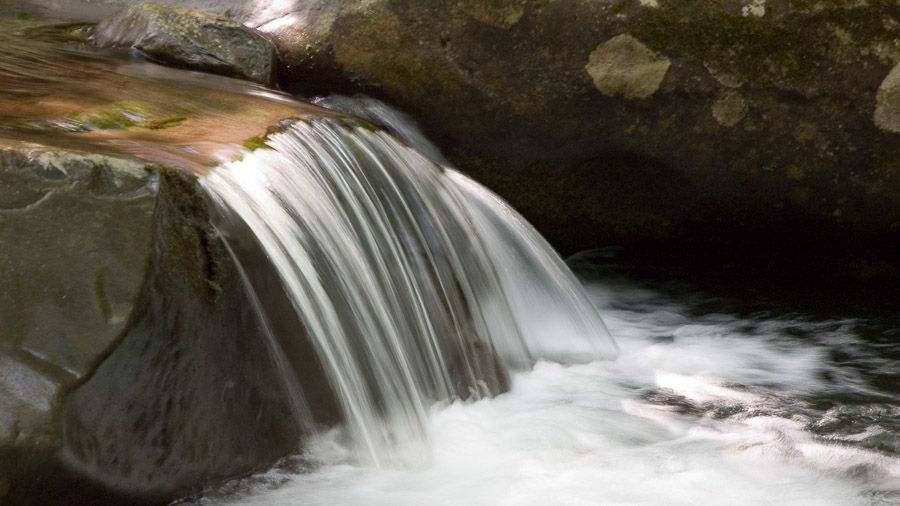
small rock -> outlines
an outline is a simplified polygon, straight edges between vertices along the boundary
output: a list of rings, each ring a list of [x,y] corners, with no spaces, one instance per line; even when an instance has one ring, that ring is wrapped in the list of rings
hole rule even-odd
[[[630,35],[621,34],[601,44],[592,52],[585,68],[592,78],[597,89],[603,93],[610,96],[621,94],[628,98],[648,98],[657,91],[670,65],[669,59],[658,54]]]
[[[720,96],[714,103],[712,107],[712,113],[717,122],[723,126],[731,127],[737,124],[745,116],[749,109],[745,100],[740,93],[733,91],[727,91]]]
[[[91,41],[101,47],[131,47],[150,58],[170,65],[251,80],[266,85],[274,84],[275,51],[272,45],[257,32],[224,16],[147,2],[132,5],[116,13],[99,23],[93,30]]]

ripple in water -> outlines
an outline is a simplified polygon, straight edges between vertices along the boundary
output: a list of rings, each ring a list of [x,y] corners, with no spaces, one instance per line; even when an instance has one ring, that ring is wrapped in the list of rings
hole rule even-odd
[[[858,320],[814,321],[793,316],[759,319],[698,312],[691,298],[678,300],[633,285],[588,282],[588,291],[622,350],[617,359],[571,366],[541,360],[531,371],[515,375],[511,392],[495,398],[433,407],[429,421],[431,463],[419,469],[374,469],[353,465],[339,429],[323,435],[316,452],[296,459],[313,467],[304,473],[290,466],[234,483],[193,503],[243,505],[519,505],[691,505],[702,504],[877,505],[900,504],[900,470],[897,392],[878,388],[880,373],[891,374],[898,361],[878,349],[887,343],[857,334]]]

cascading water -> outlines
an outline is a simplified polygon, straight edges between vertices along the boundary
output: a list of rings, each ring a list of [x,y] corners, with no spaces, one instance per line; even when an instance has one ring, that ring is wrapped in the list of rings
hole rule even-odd
[[[438,400],[459,396],[476,398],[498,392],[505,382],[504,367],[497,363],[498,354],[506,364],[523,367],[539,357],[585,362],[615,355],[617,349],[576,279],[533,229],[491,193],[455,171],[441,168],[387,135],[350,119],[327,118],[290,123],[267,139],[268,147],[247,154],[243,159],[212,169],[203,183],[226,212],[236,213],[249,227],[274,266],[341,403],[346,425],[362,462],[376,465],[415,464],[426,460],[426,422],[429,406]],[[560,324],[556,336],[545,327]]]
[[[750,320],[695,310],[647,290],[588,283],[590,298],[565,264],[515,211],[486,189],[454,170],[441,168],[385,134],[344,117],[292,123],[243,160],[212,169],[204,183],[224,208],[246,221],[278,271],[341,399],[349,442],[336,430],[317,435],[310,456],[322,465],[306,474],[271,470],[196,500],[196,504],[372,505],[467,504],[477,505],[616,504],[803,504],[825,506],[897,504],[900,463],[893,448],[896,408],[883,405],[897,395],[874,385],[885,380],[853,371],[874,363],[868,352],[853,352],[853,367],[826,358],[870,347],[844,322],[813,322],[792,319]],[[504,380],[492,365],[498,355],[513,371],[509,394],[472,403],[435,404],[435,400],[495,392]],[[844,411],[871,413],[864,424],[845,425]],[[621,354],[595,311],[599,306],[621,342]],[[829,404],[831,399],[858,399],[859,407]]]

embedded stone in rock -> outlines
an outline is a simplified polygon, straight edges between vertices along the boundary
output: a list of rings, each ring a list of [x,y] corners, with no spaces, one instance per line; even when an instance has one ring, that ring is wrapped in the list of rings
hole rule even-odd
[[[592,78],[597,89],[603,93],[610,96],[621,94],[628,98],[648,98],[658,90],[670,65],[669,59],[658,54],[630,35],[621,34],[601,44],[591,53],[589,61],[585,68]]]
[[[896,64],[882,82],[877,91],[876,98],[876,107],[874,115],[874,121],[877,127],[890,132],[900,133],[900,64]]]
[[[273,84],[275,63],[275,51],[272,45],[257,32],[225,16],[147,2],[132,5],[101,21],[93,30],[91,40],[100,47],[131,47],[152,59],[171,65],[251,80],[266,85]]]
[[[723,93],[714,103],[712,107],[712,113],[717,122],[722,125],[727,127],[731,127],[739,123],[746,115],[749,109],[746,101],[739,92],[731,90]]]

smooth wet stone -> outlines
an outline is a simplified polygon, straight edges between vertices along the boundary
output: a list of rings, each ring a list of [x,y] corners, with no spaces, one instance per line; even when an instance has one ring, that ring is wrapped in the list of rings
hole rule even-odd
[[[272,45],[257,32],[225,16],[174,7],[156,3],[147,2],[131,5],[103,20],[92,30],[91,41],[101,47],[130,47],[152,60],[175,66],[246,79],[267,85],[273,84],[275,57],[275,51]]]
[[[62,370],[76,379],[88,374],[123,330],[141,287],[146,263],[150,255],[156,177],[151,164],[88,153],[54,151],[49,148],[7,142],[0,150],[0,247],[4,254],[0,258],[0,307],[9,309],[0,312],[0,346],[18,350]]]
[[[162,171],[152,240],[154,253],[149,263],[141,297],[121,341],[85,383],[67,397],[61,408],[65,464],[77,473],[104,486],[140,498],[167,500],[267,466],[299,448],[303,427],[293,410],[278,369],[274,366],[267,341],[237,269],[216,230],[211,225],[208,205],[193,175],[167,168]]]
[[[212,223],[207,201],[198,189],[195,174],[120,155],[110,155],[0,138],[0,309],[0,479],[4,482],[0,503],[26,504],[119,503],[164,504],[200,488],[265,467],[297,449],[303,429],[272,358],[271,349],[234,263]],[[295,365],[309,380],[311,391],[327,383],[310,350],[299,350]],[[315,413],[334,417],[334,403],[321,394]]]

